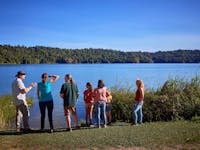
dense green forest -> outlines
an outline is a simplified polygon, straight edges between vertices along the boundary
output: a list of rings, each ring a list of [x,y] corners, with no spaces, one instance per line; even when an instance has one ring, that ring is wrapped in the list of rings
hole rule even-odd
[[[122,63],[200,63],[200,50],[184,50],[164,51],[160,51],[152,53],[148,52],[126,52],[107,49],[95,49],[91,48],[87,49],[65,49],[46,47],[40,46],[30,47],[20,46],[0,45],[0,64],[36,64],[67,63]]]

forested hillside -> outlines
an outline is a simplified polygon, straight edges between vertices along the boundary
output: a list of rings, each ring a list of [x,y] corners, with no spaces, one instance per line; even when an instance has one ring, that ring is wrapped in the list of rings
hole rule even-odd
[[[55,63],[200,63],[200,50],[186,50],[164,51],[166,52],[161,51],[153,53],[147,52],[125,52],[113,50],[105,49],[76,49],[78,50],[72,49],[64,49],[47,47],[39,46],[32,47],[16,46],[4,45],[0,45],[0,64],[41,64],[48,63],[46,64]]]

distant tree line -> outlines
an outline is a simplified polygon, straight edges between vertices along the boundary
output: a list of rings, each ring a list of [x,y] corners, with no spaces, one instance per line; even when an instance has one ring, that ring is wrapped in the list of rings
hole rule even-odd
[[[80,63],[200,63],[200,50],[180,50],[168,51],[148,52],[125,52],[108,49],[95,49],[91,48],[87,49],[65,49],[46,47],[40,46],[30,47],[20,46],[0,45],[0,64],[41,64],[64,63],[71,63],[75,64]]]

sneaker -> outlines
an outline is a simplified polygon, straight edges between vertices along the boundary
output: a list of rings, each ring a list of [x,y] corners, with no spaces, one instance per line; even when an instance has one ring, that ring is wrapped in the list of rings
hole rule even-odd
[[[72,128],[67,128],[66,131],[72,132]]]
[[[89,127],[94,127],[94,125],[92,124],[90,124]]]
[[[52,129],[50,129],[50,133],[53,133],[55,131]]]
[[[33,132],[33,130],[29,128],[28,129],[24,129],[23,133],[24,132],[25,133],[29,133]]]
[[[103,125],[103,128],[107,128],[107,126],[105,125]]]
[[[20,127],[16,127],[16,132],[20,132],[21,130],[21,128]]]
[[[137,126],[139,124],[135,123],[131,123],[131,126]]]
[[[40,134],[41,133],[44,133],[45,131],[45,129],[41,129],[43,128],[39,129]]]
[[[111,122],[108,122],[107,125],[111,125]]]

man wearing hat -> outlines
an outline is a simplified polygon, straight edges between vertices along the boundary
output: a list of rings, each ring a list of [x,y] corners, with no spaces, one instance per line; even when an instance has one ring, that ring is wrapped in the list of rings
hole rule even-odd
[[[26,88],[22,80],[24,80],[26,75],[26,73],[22,71],[18,71],[15,79],[12,84],[12,88],[13,102],[16,107],[16,131],[20,131],[20,126],[22,117],[23,117],[23,121],[24,131],[30,131],[29,122],[28,123],[29,117],[29,111],[26,99],[26,93],[27,93],[33,88],[36,86],[36,83],[32,83],[29,87]]]

